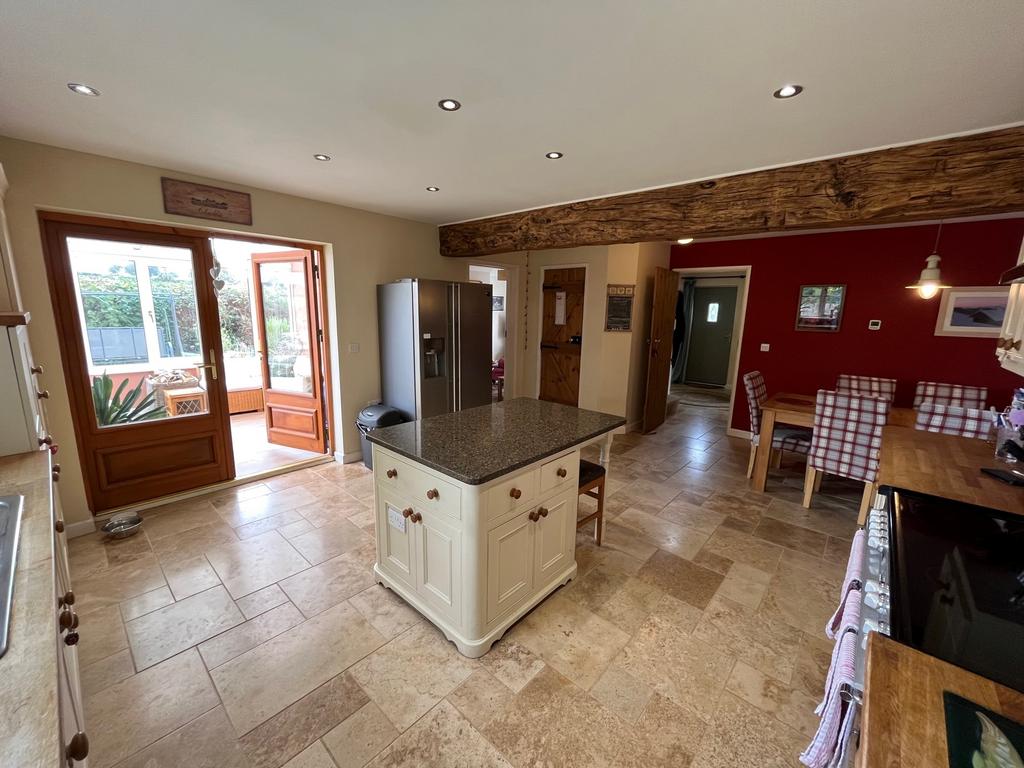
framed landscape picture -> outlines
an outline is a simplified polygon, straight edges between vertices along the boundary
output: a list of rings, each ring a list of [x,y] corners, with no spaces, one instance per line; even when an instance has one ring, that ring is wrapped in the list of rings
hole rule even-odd
[[[839,330],[845,298],[845,285],[804,285],[800,287],[796,325],[796,330],[830,331],[834,332]]]
[[[1009,296],[1009,287],[994,287],[977,286],[973,287],[956,287],[943,289],[939,308],[935,332],[935,336],[956,336],[997,338],[1001,330]]]

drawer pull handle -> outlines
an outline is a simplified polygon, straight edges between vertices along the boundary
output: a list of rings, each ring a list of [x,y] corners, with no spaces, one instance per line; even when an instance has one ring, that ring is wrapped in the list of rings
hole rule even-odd
[[[522,490],[515,488],[510,489],[510,495],[512,499],[519,500],[522,495]]]
[[[401,511],[404,518],[408,519],[409,518],[414,514],[414,510],[411,508],[407,508]]]
[[[567,475],[567,470],[563,467],[559,467],[556,473],[559,478],[565,478]]]
[[[439,498],[439,492],[435,489],[429,489],[426,493],[426,497],[430,500],[435,500]]]
[[[543,518],[547,517],[549,513],[549,510],[545,508],[541,507],[537,510],[538,515]]]
[[[528,513],[528,518],[533,522],[537,522],[540,518],[539,512],[535,510]]]
[[[47,389],[41,391],[37,391],[37,397],[40,399],[49,399],[50,395]]]
[[[37,375],[40,375],[44,373],[44,367],[41,365],[37,365],[30,367],[30,373]]]
[[[410,521],[414,523],[418,523],[422,521],[422,517],[420,513],[414,512],[409,518]]]
[[[386,475],[389,479],[393,479],[397,477],[398,473],[396,469],[388,469],[386,473]]]
[[[77,732],[71,739],[66,748],[66,755],[69,761],[82,761],[88,756],[89,750],[89,742],[85,732]]]

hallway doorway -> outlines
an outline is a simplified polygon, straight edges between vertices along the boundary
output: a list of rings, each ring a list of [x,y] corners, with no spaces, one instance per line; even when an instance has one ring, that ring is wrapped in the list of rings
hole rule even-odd
[[[689,345],[683,379],[685,384],[723,387],[727,386],[734,327],[738,288],[734,286],[701,285],[699,280],[693,292],[692,319],[689,336]]]

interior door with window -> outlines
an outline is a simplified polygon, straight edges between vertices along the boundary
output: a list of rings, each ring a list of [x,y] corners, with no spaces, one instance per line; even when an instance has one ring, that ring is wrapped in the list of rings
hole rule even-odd
[[[685,383],[723,386],[727,385],[738,290],[735,286],[717,286],[699,287],[694,290],[692,326],[684,376]]]
[[[575,406],[579,403],[580,369],[586,268],[547,269],[543,274],[543,311],[540,347],[540,376],[539,399]]]
[[[314,253],[306,249],[252,255],[253,280],[264,386],[264,407],[268,439],[271,443],[323,453],[326,449],[323,397],[323,375],[321,359]]]
[[[208,240],[162,228],[136,230],[84,222],[76,217],[43,214],[43,227],[48,271],[64,368],[89,502],[94,512],[231,479],[234,475],[226,393],[220,373],[223,369],[216,301],[210,273],[212,258]]]

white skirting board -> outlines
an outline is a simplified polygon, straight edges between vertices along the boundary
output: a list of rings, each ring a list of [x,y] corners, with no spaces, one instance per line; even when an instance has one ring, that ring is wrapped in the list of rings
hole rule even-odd
[[[65,528],[65,533],[68,538],[74,538],[91,534],[97,530],[94,520],[90,519],[73,523],[66,523]]]

